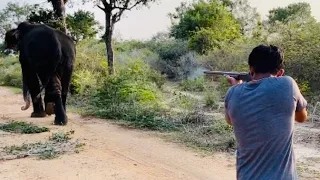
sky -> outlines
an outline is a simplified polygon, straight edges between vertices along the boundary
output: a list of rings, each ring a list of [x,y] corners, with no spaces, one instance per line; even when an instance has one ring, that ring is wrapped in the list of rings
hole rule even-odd
[[[158,32],[167,31],[170,26],[170,20],[167,13],[174,12],[175,8],[180,5],[181,2],[190,2],[193,0],[159,0],[159,2],[151,4],[150,8],[145,7],[138,10],[134,9],[126,12],[124,17],[115,25],[115,36],[124,39],[147,39],[153,36]],[[317,7],[320,7],[320,0],[247,0],[250,2],[251,6],[256,8],[263,18],[267,15],[269,10],[278,7],[283,7],[288,5],[292,3],[302,2],[306,2],[310,4],[312,9],[312,14],[319,22],[320,18],[320,11],[317,11]],[[67,8],[67,13],[71,13],[78,9],[82,9],[94,12],[97,20],[104,26],[104,15],[102,11],[96,7],[90,4],[90,5],[81,6],[76,6],[72,8]],[[20,0],[17,2],[22,3],[24,2],[33,3],[40,3],[45,5],[49,5],[46,0]],[[5,4],[11,1],[16,2],[18,0],[0,0],[0,8],[5,6]]]

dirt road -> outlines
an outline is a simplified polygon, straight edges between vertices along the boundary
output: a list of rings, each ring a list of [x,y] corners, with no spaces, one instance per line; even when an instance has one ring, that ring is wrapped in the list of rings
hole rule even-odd
[[[50,132],[38,134],[18,134],[6,133],[0,134],[0,146],[19,145],[46,139],[54,132],[75,130],[73,137],[79,139],[82,143],[86,143],[84,150],[79,153],[69,154],[63,155],[56,159],[48,160],[39,160],[35,158],[27,158],[4,161],[0,161],[0,180],[7,180],[74,180],[154,180],[177,180],[181,179],[186,180],[235,180],[234,159],[231,160],[220,154],[216,154],[209,157],[203,157],[191,151],[177,145],[167,142],[151,133],[134,130],[125,129],[102,120],[91,118],[82,118],[77,115],[69,113],[69,124],[64,127],[59,127],[51,125],[53,121],[53,116],[41,119],[33,119],[29,118],[32,108],[24,112],[20,110],[23,101],[21,95],[16,95],[4,87],[0,87],[0,114],[13,120],[32,122],[38,125],[50,128]]]

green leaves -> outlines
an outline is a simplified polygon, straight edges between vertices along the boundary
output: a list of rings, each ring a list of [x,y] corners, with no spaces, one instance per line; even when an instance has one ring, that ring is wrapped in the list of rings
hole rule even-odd
[[[37,5],[22,4],[18,4],[10,2],[0,11],[0,37],[3,38],[4,36],[6,31],[12,28],[15,24],[15,22],[17,22],[24,21],[31,11],[37,8],[38,5],[36,4]]]
[[[190,6],[186,6],[186,4],[182,4],[179,8],[176,9],[177,13],[175,14],[170,14],[171,17],[175,17],[180,20],[177,24],[173,24],[171,31],[171,35],[176,38],[179,39],[189,40],[190,48],[200,53],[204,53],[207,51],[219,46],[221,42],[225,41],[229,41],[240,37],[240,26],[237,21],[227,9],[218,1],[214,0],[208,2],[201,0],[199,2],[191,4]]]
[[[269,11],[268,19],[270,24],[274,24],[277,21],[284,23],[288,22],[291,18],[302,17],[305,19],[312,18],[311,13],[311,7],[308,3],[302,2],[298,3],[293,3],[283,8],[276,8]]]
[[[102,30],[102,26],[100,26],[99,22],[95,20],[95,18],[94,14],[88,11],[79,10],[72,15],[67,15],[66,20],[67,26],[71,34],[77,42],[78,41],[84,39],[95,37],[96,34],[101,30]]]

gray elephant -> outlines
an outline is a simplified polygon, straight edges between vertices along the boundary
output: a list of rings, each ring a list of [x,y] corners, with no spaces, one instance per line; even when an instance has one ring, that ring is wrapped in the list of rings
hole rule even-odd
[[[47,115],[55,114],[54,124],[59,125],[66,125],[68,121],[66,113],[66,101],[71,81],[76,53],[76,49],[75,44],[71,38],[63,32],[55,29],[43,24],[35,24],[27,22],[21,22],[16,29],[12,29],[6,32],[5,37],[5,49],[16,49],[19,53],[19,60],[22,68],[23,86],[23,96],[26,103],[25,107],[21,107],[22,110],[27,110],[30,106],[30,94],[33,104],[33,111],[30,117],[44,117]],[[44,110],[41,93],[45,88],[45,96],[44,98],[45,108]]]

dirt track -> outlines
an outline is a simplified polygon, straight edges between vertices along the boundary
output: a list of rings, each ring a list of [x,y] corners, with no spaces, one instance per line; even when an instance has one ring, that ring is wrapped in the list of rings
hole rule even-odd
[[[180,179],[187,180],[212,180],[216,179],[221,180],[235,180],[234,160],[228,160],[225,156],[217,154],[209,157],[203,157],[191,151],[174,144],[166,142],[151,133],[125,129],[102,120],[90,118],[82,118],[77,115],[69,113],[69,124],[64,127],[59,127],[51,125],[53,121],[53,116],[41,119],[33,119],[29,118],[32,108],[24,112],[19,109],[24,104],[21,95],[15,95],[9,90],[0,86],[0,110],[1,116],[9,117],[13,120],[25,121],[32,122],[38,125],[49,127],[52,132],[37,134],[26,135],[4,133],[0,135],[0,146],[19,145],[23,143],[36,142],[40,140],[46,140],[53,132],[74,130],[73,139],[78,138],[81,142],[86,143],[84,150],[77,154],[67,154],[52,160],[39,160],[35,158],[28,158],[5,161],[0,161],[0,180],[35,180],[39,179],[46,180],[121,180],[125,179],[136,180],[151,180],[155,179],[160,180],[176,180]]]

